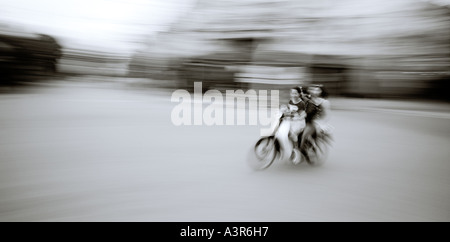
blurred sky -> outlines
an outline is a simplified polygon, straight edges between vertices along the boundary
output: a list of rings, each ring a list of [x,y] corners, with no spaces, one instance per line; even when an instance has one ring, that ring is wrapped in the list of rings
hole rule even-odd
[[[58,0],[0,0],[0,23],[20,27],[27,31],[31,31],[53,35],[62,40],[67,46],[77,46],[105,51],[128,52],[136,47],[143,38],[153,33],[167,29],[168,25],[176,21],[177,17],[186,12],[192,7],[196,0]]]

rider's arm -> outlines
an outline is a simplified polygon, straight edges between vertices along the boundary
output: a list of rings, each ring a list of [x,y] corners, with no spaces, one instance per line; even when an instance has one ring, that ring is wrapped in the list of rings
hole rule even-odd
[[[280,110],[283,115],[283,117],[290,117],[291,115],[291,109],[290,111],[289,106],[285,105],[281,105],[283,106],[280,108]]]

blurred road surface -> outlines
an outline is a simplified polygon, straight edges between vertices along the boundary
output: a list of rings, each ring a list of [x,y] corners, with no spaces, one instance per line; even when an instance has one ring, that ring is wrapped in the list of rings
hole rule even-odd
[[[171,92],[153,90],[98,88],[59,85],[39,87],[26,92],[0,95],[0,221],[254,221],[450,221],[450,124],[446,115],[411,115],[399,112],[376,112],[336,108],[333,112],[332,123],[335,128],[335,142],[326,165],[312,168],[306,164],[296,166],[279,162],[263,171],[251,171],[246,162],[247,153],[259,136],[259,126],[173,126],[170,119],[171,110],[177,104],[170,101]]]

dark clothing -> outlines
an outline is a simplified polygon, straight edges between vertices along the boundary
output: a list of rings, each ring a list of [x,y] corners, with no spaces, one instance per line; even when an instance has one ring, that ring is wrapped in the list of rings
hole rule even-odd
[[[307,123],[311,123],[314,120],[320,117],[322,112],[322,108],[321,104],[323,103],[318,104],[318,105],[313,102],[310,100],[306,102],[306,105],[305,110],[307,115],[305,120]]]
[[[297,107],[297,111],[291,113],[293,116],[295,113],[299,114],[303,111],[305,111],[305,106],[306,108],[304,101],[300,99],[299,103],[297,103],[295,104],[291,99],[288,104],[289,104],[290,111],[291,110],[292,110],[291,106],[295,106]]]

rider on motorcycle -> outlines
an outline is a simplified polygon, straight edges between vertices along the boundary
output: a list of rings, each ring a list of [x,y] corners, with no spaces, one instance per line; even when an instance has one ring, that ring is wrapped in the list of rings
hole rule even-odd
[[[306,117],[305,107],[305,103],[302,98],[303,93],[301,87],[293,87],[290,91],[290,100],[287,106],[283,106],[281,111],[283,112],[283,118],[287,118],[290,122],[289,137],[292,141],[294,145],[294,149],[298,150],[298,137],[303,131],[306,125],[305,119]]]
[[[267,168],[277,157],[281,160],[289,159],[293,164],[299,164],[302,160],[306,160],[310,164],[320,164],[326,160],[328,145],[332,141],[331,126],[327,123],[329,116],[330,103],[325,98],[325,91],[322,86],[315,85],[308,87],[308,93],[303,93],[301,87],[295,87],[290,90],[291,97],[288,105],[281,105],[279,114],[275,115],[272,124],[270,135],[260,138],[256,144],[253,151],[257,156],[258,162],[254,164],[260,169]]]

